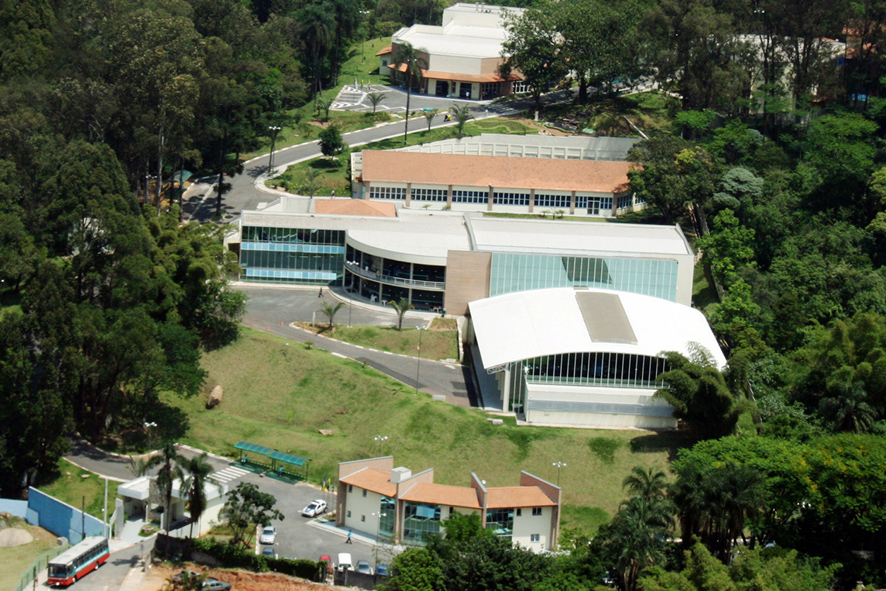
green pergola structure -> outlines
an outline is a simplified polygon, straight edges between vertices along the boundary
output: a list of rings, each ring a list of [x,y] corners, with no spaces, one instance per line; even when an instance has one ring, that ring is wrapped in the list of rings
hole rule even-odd
[[[281,475],[289,474],[296,478],[300,477],[296,474],[286,469],[289,466],[300,467],[304,466],[305,470],[304,476],[304,480],[307,481],[308,477],[309,464],[310,460],[305,458],[282,452],[275,450],[267,456],[272,460],[272,469],[277,473]],[[280,462],[281,466],[277,466],[277,462]]]
[[[244,466],[248,465],[257,466],[270,470],[270,474],[281,477],[290,476],[297,479],[302,477],[287,467],[294,467],[300,468],[304,466],[305,472],[303,477],[307,482],[310,459],[297,456],[252,443],[242,441],[237,443],[234,447],[241,452],[239,462]]]

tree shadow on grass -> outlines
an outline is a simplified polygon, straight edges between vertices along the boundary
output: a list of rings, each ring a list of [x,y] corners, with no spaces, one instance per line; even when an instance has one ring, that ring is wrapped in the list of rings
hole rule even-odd
[[[675,460],[680,450],[690,448],[696,441],[687,434],[683,432],[672,430],[667,431],[662,431],[636,437],[630,440],[630,448],[633,453],[656,453],[667,452],[669,461]]]

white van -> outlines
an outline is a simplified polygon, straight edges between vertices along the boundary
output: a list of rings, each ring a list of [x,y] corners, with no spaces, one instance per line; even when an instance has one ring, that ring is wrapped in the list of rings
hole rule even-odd
[[[338,563],[337,567],[340,572],[348,571],[352,571],[354,570],[352,561],[350,553],[338,553]]]

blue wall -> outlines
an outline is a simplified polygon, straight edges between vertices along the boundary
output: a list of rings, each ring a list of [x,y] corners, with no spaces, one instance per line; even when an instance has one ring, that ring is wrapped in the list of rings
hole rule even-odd
[[[29,494],[28,509],[36,512],[39,516],[38,525],[58,536],[65,536],[72,545],[77,543],[83,539],[82,532],[83,520],[81,511],[33,488],[29,488]],[[86,536],[102,536],[104,532],[103,524],[99,519],[87,514],[85,518]]]
[[[14,516],[25,518],[27,517],[28,502],[26,501],[7,499],[0,499],[0,513],[8,513]]]

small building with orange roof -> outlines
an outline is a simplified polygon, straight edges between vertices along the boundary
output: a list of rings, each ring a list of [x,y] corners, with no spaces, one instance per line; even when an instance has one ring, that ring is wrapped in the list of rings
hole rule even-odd
[[[560,520],[561,488],[526,472],[521,472],[518,486],[490,487],[473,472],[470,476],[470,486],[455,486],[435,483],[433,468],[414,474],[407,468],[394,466],[394,456],[382,457],[339,463],[338,477],[336,525],[360,532],[370,538],[408,545],[423,545],[430,535],[442,533],[441,523],[455,515],[479,514],[483,527],[508,540],[537,552],[556,550]]]

